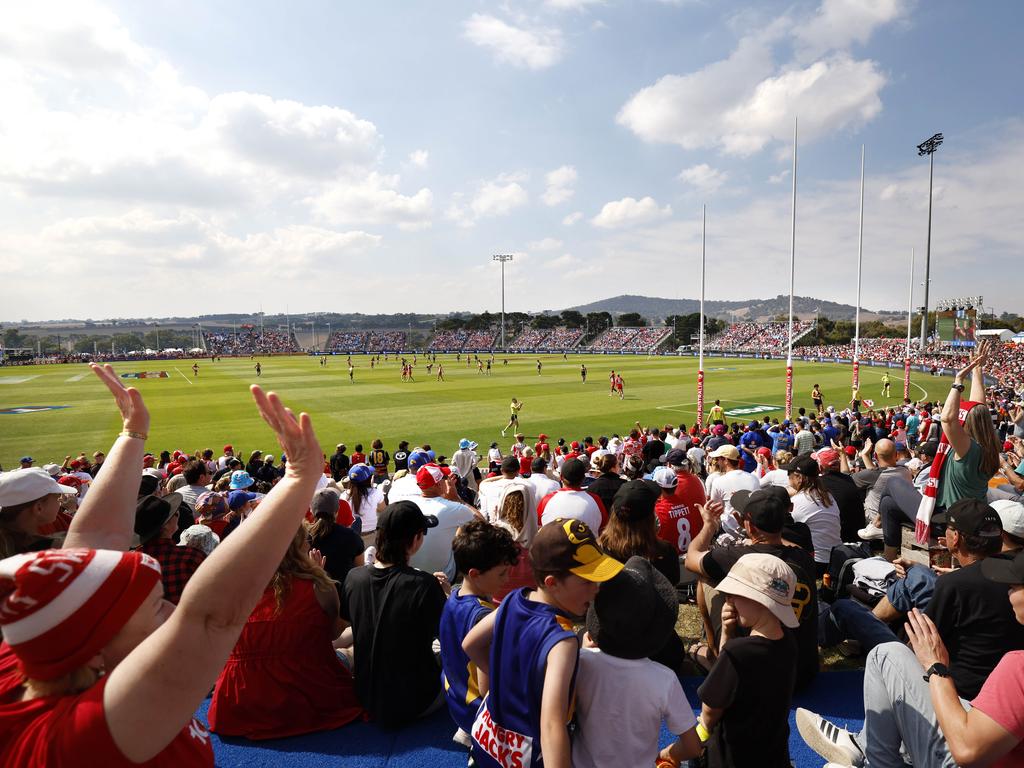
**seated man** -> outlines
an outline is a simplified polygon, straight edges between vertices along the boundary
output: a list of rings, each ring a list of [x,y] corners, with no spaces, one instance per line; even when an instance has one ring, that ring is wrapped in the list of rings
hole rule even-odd
[[[562,487],[544,497],[537,507],[538,524],[542,526],[556,519],[563,518],[580,519],[596,532],[600,531],[607,522],[608,514],[599,497],[581,488],[586,474],[586,465],[580,459],[569,459],[564,462],[561,472]]]
[[[437,522],[417,552],[410,557],[409,565],[429,573],[443,573],[450,583],[455,578],[456,568],[452,548],[452,544],[459,526],[483,517],[477,510],[463,503],[457,493],[456,486],[459,476],[448,467],[428,463],[417,471],[416,480],[422,495],[406,499],[417,506],[423,515],[435,518]]]
[[[160,563],[162,580],[164,585],[164,599],[177,605],[188,581],[205,558],[204,553],[191,547],[176,546],[172,538],[179,528],[179,510],[183,499],[178,493],[171,493],[161,498],[153,495],[146,496],[138,501],[134,529],[140,543],[139,550],[153,557]]]
[[[915,610],[910,613],[907,630],[912,649],[898,642],[880,645],[869,654],[864,680],[865,721],[861,733],[854,735],[806,709],[796,709],[796,724],[805,742],[833,766],[904,766],[907,758],[915,766],[993,765],[1006,767],[1024,765],[1024,695],[1024,650],[1007,653],[990,673],[967,710],[950,673],[948,652],[939,631],[929,617]],[[1024,624],[1024,554],[1011,560],[1000,557],[987,558],[980,566],[981,575],[1002,592],[1009,585],[1009,602],[1017,625]]]

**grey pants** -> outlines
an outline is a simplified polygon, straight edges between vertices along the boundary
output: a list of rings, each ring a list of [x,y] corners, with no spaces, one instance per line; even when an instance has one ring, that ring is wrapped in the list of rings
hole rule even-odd
[[[923,679],[923,671],[913,651],[901,642],[889,642],[877,646],[868,654],[864,678],[864,696],[865,716],[864,727],[856,739],[866,758],[866,765],[872,768],[905,768],[904,752],[914,768],[955,768],[956,764],[940,731],[931,700],[929,686]]]

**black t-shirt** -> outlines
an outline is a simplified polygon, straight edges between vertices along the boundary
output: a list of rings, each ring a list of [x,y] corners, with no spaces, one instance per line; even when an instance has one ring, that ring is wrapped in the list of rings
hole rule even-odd
[[[445,596],[436,578],[430,574],[405,566],[382,567],[356,567],[348,573],[341,597],[341,616],[352,623],[354,639],[355,688],[361,702],[373,719],[386,726],[400,726],[414,720],[435,700],[440,691],[440,666],[432,650],[432,641],[437,637]]]
[[[404,470],[408,470],[408,452],[401,450],[397,450],[393,457],[396,472]]]
[[[335,480],[340,480],[349,470],[351,461],[349,456],[344,453],[336,453],[330,457],[330,464],[333,476]]]
[[[785,632],[794,634],[798,652],[795,685],[800,690],[815,678],[819,670],[817,626],[818,622],[818,602],[815,563],[812,556],[798,547],[784,545],[752,544],[729,547],[715,547],[702,558],[701,565],[712,586],[716,586],[728,573],[731,568],[743,555],[753,553],[766,553],[780,558],[792,568],[798,579],[792,605],[801,624],[794,631],[784,627]]]
[[[336,582],[340,597],[348,572],[352,569],[355,559],[364,552],[364,547],[361,537],[351,529],[343,525],[335,524],[330,533],[310,540],[311,548],[319,549],[326,559],[325,564],[325,569],[330,577]]]
[[[386,474],[390,456],[388,452],[382,449],[372,449],[367,460],[373,467],[377,474]]]
[[[841,536],[843,542],[854,542],[859,541],[858,530],[863,527],[865,521],[864,512],[864,491],[858,487],[852,476],[837,471],[828,471],[821,476],[826,488],[835,500],[840,512]]]
[[[595,479],[587,486],[587,490],[600,498],[604,505],[606,510],[610,513],[612,505],[612,501],[617,491],[626,481],[619,476],[611,473],[607,473],[601,475]]]
[[[1024,627],[1016,622],[1009,600],[1006,585],[987,580],[981,572],[981,562],[958,569],[937,579],[933,595],[925,612],[934,621],[950,655],[950,669],[959,697],[972,700],[979,692],[985,680],[1004,655],[1010,651],[1024,649]]]
[[[709,675],[698,689],[699,698],[710,707],[726,709],[708,743],[707,762],[709,768],[791,768],[788,746],[789,729],[788,717],[792,696],[797,653],[793,635],[786,633],[778,641],[759,637],[732,638],[725,645]]]
[[[663,455],[665,447],[665,443],[659,439],[651,439],[642,447],[642,457],[645,463],[649,462],[653,459],[658,459]]]

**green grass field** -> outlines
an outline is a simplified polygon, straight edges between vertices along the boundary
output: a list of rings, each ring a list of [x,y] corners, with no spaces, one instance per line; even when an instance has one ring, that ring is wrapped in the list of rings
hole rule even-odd
[[[644,424],[692,424],[696,411],[696,358],[651,358],[627,356],[542,356],[542,375],[536,375],[536,356],[510,356],[507,368],[499,355],[490,378],[447,355],[440,357],[447,381],[437,382],[420,357],[414,384],[400,381],[400,364],[392,359],[371,371],[368,356],[355,357],[355,383],[349,383],[344,356],[332,358],[324,369],[315,357],[260,358],[264,373],[259,380],[249,359],[199,360],[200,376],[193,378],[190,360],[116,364],[117,373],[165,370],[170,378],[125,380],[142,391],[153,416],[148,448],[193,451],[209,447],[217,451],[228,441],[243,453],[256,449],[277,453],[279,449],[257,413],[246,387],[255,382],[279,394],[291,408],[310,412],[325,452],[331,453],[337,442],[368,444],[380,436],[391,451],[402,438],[413,444],[427,442],[439,452],[450,456],[463,436],[485,445],[501,439],[500,430],[507,422],[512,395],[525,402],[520,418],[521,430],[533,437],[540,432],[568,438],[626,432],[637,419]],[[31,454],[39,465],[81,451],[107,450],[121,426],[111,396],[84,364],[0,368],[0,411],[33,406],[67,406],[58,410],[0,414],[0,463],[9,470],[21,455]],[[735,421],[749,421],[756,406],[772,407],[755,415],[781,416],[785,404],[784,362],[710,358],[705,360],[707,408],[717,396]],[[828,402],[840,407],[848,404],[850,366],[796,362],[794,366],[794,407],[810,407],[809,391],[814,383],[820,383]],[[879,407],[902,402],[902,370],[890,370],[893,398],[880,397],[881,368],[862,367],[862,393]],[[915,400],[946,391],[938,379],[915,373],[910,394]],[[625,380],[625,400],[608,397],[609,370],[620,370]],[[583,385],[579,373],[581,361],[588,366],[588,381]]]

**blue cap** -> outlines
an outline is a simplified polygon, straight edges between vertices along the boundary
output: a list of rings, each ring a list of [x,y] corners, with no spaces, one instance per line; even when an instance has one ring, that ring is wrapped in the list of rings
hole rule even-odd
[[[436,462],[436,453],[435,451],[431,449],[426,452],[429,457],[431,462]]]
[[[236,510],[240,508],[245,504],[257,498],[256,494],[247,492],[242,490],[235,490],[228,494],[228,505],[230,510]]]
[[[24,456],[20,458],[20,463],[33,463],[34,459],[30,456]]]
[[[238,490],[250,487],[254,482],[253,478],[245,470],[237,470],[231,474],[230,479],[229,488],[233,490]]]
[[[464,450],[465,449],[472,449],[476,445],[466,438],[462,438],[459,443],[459,448]]]
[[[373,468],[364,463],[360,463],[351,467],[348,473],[348,477],[354,482],[366,482],[370,480],[374,473]]]
[[[782,423],[783,426],[787,426],[791,424],[791,422],[789,419],[785,419]]]
[[[414,473],[421,467],[429,463],[430,463],[430,458],[426,452],[420,451],[415,451],[408,456],[408,465],[409,471]]]

